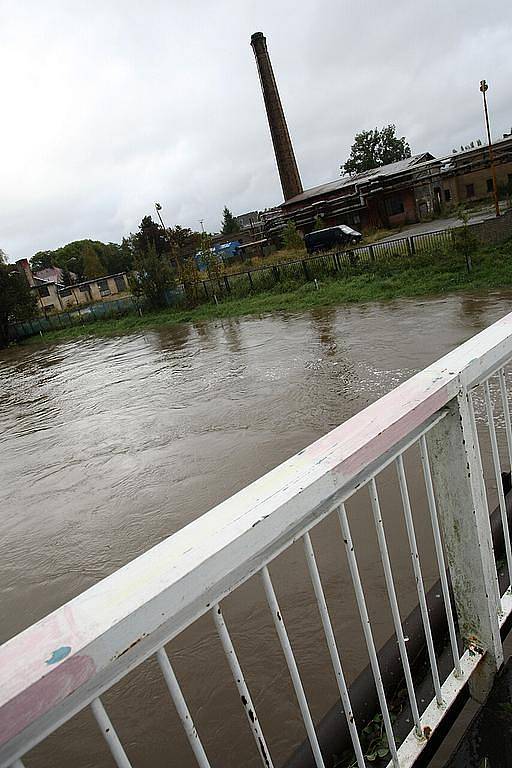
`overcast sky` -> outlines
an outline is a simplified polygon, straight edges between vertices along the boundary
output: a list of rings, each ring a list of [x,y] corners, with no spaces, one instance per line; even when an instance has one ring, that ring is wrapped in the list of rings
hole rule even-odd
[[[413,153],[429,151],[438,156],[484,135],[479,80],[485,76],[495,138],[512,127],[512,0],[429,0],[311,0],[307,2],[272,0],[144,0],[0,0],[0,245],[12,260],[83,238],[117,241],[137,227],[143,215],[153,212],[154,200],[162,204],[165,224],[198,228],[201,217],[209,231],[218,231],[224,204],[237,214],[278,204],[282,198],[249,35],[257,30],[265,33],[305,188],[337,177],[356,131],[393,122],[410,143]]]

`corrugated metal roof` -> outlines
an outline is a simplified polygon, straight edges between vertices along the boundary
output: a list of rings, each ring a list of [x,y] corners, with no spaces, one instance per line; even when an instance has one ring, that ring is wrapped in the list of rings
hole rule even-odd
[[[417,155],[352,176],[345,176],[337,179],[306,190],[300,194],[286,201],[283,205],[287,206],[302,202],[319,195],[327,194],[343,188],[360,184],[370,179],[395,175],[411,169],[423,163],[426,163],[434,159],[430,153],[422,153]]]
[[[483,152],[488,150],[488,142],[483,142],[480,144],[463,150],[459,150],[441,158],[442,168],[443,172],[449,172],[461,166],[466,161],[471,162],[473,158],[477,156]],[[494,140],[491,144],[496,151],[511,149],[506,144],[512,144],[512,133],[503,136],[502,138]]]

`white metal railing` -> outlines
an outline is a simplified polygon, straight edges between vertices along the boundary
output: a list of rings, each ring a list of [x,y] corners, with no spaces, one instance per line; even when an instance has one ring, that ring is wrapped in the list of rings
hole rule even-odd
[[[211,613],[263,765],[272,767],[272,745],[267,743],[222,611],[222,600],[248,579],[259,573],[317,767],[323,768],[324,760],[296,659],[267,565],[294,542],[301,540],[340,697],[359,767],[366,765],[359,724],[353,715],[341,654],[325,598],[310,531],[329,514],[337,515],[377,693],[393,766],[412,765],[466,683],[475,697],[483,700],[503,659],[500,629],[512,610],[510,590],[500,595],[490,527],[486,487],[473,394],[483,389],[494,473],[506,546],[508,573],[512,575],[512,558],[505,500],[501,484],[503,466],[509,472],[512,455],[512,435],[505,367],[512,358],[512,313],[415,376],[301,452],[5,644],[0,650],[0,766],[22,766],[23,755],[88,705],[118,767],[127,768],[132,764],[99,697],[150,656],[155,656],[198,764],[209,767],[208,745],[203,745],[164,646],[204,614]],[[379,659],[350,528],[347,499],[367,486],[413,724],[410,734],[397,747],[386,691],[381,678]],[[394,463],[400,494],[435,695],[423,712],[418,705],[379,499],[379,474]],[[453,659],[452,672],[441,677],[431,630],[403,455],[413,445],[419,451]],[[499,393],[507,458],[502,466],[491,389]],[[460,654],[446,571],[450,574],[460,636],[466,649]]]

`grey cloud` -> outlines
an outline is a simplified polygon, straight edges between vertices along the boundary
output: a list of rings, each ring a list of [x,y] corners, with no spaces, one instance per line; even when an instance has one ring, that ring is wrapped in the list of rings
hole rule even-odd
[[[356,131],[394,121],[415,150],[443,154],[484,134],[478,80],[487,77],[495,136],[511,129],[512,117],[508,101],[512,69],[509,53],[512,29],[512,8],[509,0],[435,2],[336,0],[311,3],[220,0],[216,3],[113,0],[22,2],[0,0],[0,68],[4,75],[3,112],[1,124],[0,245],[15,259],[83,237],[120,241],[159,200],[168,223],[198,228],[200,217],[211,231],[218,228],[224,203],[236,212],[273,205],[282,199],[250,41],[250,34],[261,29],[266,35],[305,186],[335,178]]]

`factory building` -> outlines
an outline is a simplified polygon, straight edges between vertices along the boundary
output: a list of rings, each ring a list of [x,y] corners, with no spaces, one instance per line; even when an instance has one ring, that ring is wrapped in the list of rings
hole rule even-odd
[[[305,190],[300,194],[285,201],[279,206],[261,214],[267,236],[276,236],[291,219],[300,231],[306,233],[312,230],[318,216],[326,226],[346,224],[361,231],[367,228],[392,228],[427,220],[442,212],[449,213],[460,205],[493,200],[493,188],[488,146],[479,145],[436,160],[430,153],[424,153],[356,175],[341,177],[333,181]],[[493,143],[498,188],[502,201],[510,200],[512,193],[512,133]]]
[[[293,221],[299,230],[306,233],[312,230],[319,216],[326,227],[344,223],[360,231],[368,228],[394,228],[428,219],[444,211],[449,212],[459,205],[493,199],[493,187],[488,146],[480,143],[439,159],[427,152],[352,176],[342,176],[335,180],[303,191],[302,184],[264,35],[260,31],[251,37],[284,199],[282,204],[259,215],[267,238],[276,240],[288,221]],[[512,133],[493,143],[498,187],[503,198],[512,193]]]

